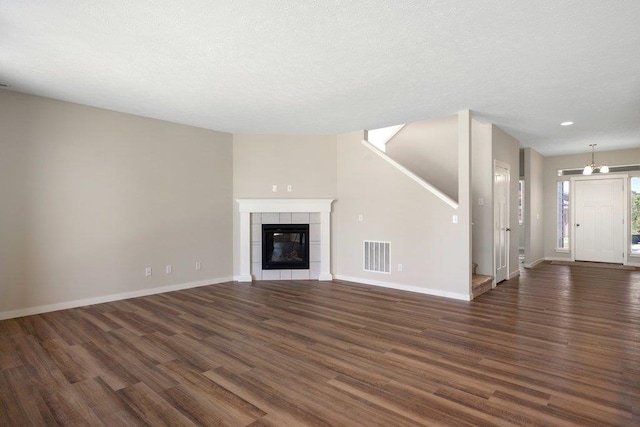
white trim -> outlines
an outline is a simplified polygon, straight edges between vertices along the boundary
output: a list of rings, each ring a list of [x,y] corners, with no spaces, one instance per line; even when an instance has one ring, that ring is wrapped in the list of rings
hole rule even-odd
[[[496,227],[497,221],[496,219],[497,211],[495,207],[496,202],[495,189],[496,186],[495,177],[497,167],[507,171],[507,183],[506,218],[506,229],[511,230],[510,218],[511,188],[511,166],[507,163],[501,161],[494,158],[493,161],[493,178],[492,182],[493,216],[493,251],[494,255],[493,259],[494,263],[493,267],[494,279],[497,283],[498,260],[495,255],[496,251]],[[511,265],[510,261],[511,241],[511,231],[506,231],[505,241],[506,243],[506,260],[507,280],[509,279],[509,272]]]
[[[26,308],[22,309],[0,312],[0,320],[8,319],[49,312],[80,307],[145,296],[175,291],[223,283],[232,281],[232,277],[219,278],[179,284],[146,289],[91,298],[46,305]]]
[[[544,260],[547,261],[557,261],[570,262],[572,261],[571,258],[565,257],[545,257]]]
[[[471,295],[459,293],[450,292],[429,288],[418,287],[393,283],[349,276],[339,275],[335,275],[333,279],[352,282],[393,289],[436,296],[438,296],[467,301],[471,301]]]
[[[239,211],[242,213],[247,213],[262,212],[266,213],[287,212],[331,212],[331,204],[335,199],[236,199],[239,205]]]
[[[320,225],[320,248],[321,254],[319,280],[332,280],[330,269],[331,253],[331,205],[334,199],[236,199],[239,206],[240,222],[239,246],[240,250],[240,274],[235,277],[238,282],[252,282],[251,269],[251,240],[250,236],[251,226],[250,213],[266,213],[299,212],[320,213],[321,220]]]
[[[526,268],[533,268],[541,263],[545,261],[545,258],[540,258],[530,263],[523,263],[523,266]],[[558,260],[560,260],[559,258]]]
[[[398,170],[429,191],[453,208],[458,210],[458,203],[435,187],[430,184],[392,159],[386,154],[367,141],[362,139],[362,144],[363,144]]]
[[[368,142],[375,146],[377,148],[384,152],[386,144],[402,129],[404,128],[406,124],[402,124],[398,125],[392,126],[382,128],[367,130],[367,138]],[[391,131],[384,139],[377,141],[372,141],[371,138],[372,134],[374,136],[378,134],[381,130],[388,130],[391,129]]]
[[[508,279],[509,280],[513,279],[514,278],[519,276],[520,275],[520,271],[518,270],[515,271],[510,273]]]

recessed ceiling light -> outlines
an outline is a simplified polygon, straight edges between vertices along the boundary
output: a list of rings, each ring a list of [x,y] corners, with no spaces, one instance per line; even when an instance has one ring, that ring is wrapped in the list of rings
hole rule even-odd
[[[570,126],[574,124],[574,122],[570,121],[566,121],[561,123],[561,126]]]

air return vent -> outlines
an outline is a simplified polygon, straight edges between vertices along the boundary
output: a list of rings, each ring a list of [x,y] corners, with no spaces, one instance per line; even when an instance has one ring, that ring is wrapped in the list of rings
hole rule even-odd
[[[390,242],[372,241],[363,241],[363,249],[364,271],[387,273],[390,273]]]

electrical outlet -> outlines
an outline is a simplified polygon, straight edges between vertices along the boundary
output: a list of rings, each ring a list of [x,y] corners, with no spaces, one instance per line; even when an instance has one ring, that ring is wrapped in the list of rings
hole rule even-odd
[[[403,266],[402,264],[398,264],[397,266],[397,270],[398,272],[402,272],[403,270]]]
[[[458,215],[453,215],[452,220],[453,223],[456,224],[458,223]]]
[[[278,191],[278,186],[276,185],[272,185],[272,192],[274,192],[274,193]]]
[[[170,265],[166,265],[165,269],[165,273],[168,274],[172,273],[172,266]]]
[[[361,222],[363,221],[363,214],[359,214],[358,217],[358,221]]]
[[[292,185],[287,185],[287,192],[292,192]]]
[[[201,262],[196,262],[195,265],[195,270],[199,270],[197,271],[201,270],[202,267]]]
[[[152,274],[152,268],[150,267],[146,267],[144,271],[145,278],[146,277],[151,276]]]

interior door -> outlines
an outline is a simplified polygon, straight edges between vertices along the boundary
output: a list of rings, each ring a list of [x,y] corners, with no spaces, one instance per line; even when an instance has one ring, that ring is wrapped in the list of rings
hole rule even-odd
[[[509,234],[510,230],[509,219],[509,198],[510,166],[496,161],[494,167],[494,253],[495,277],[496,283],[508,279],[509,269]]]
[[[625,182],[624,178],[608,178],[603,179],[575,180],[575,234],[575,260],[616,263],[624,263],[624,229],[624,208]]]

